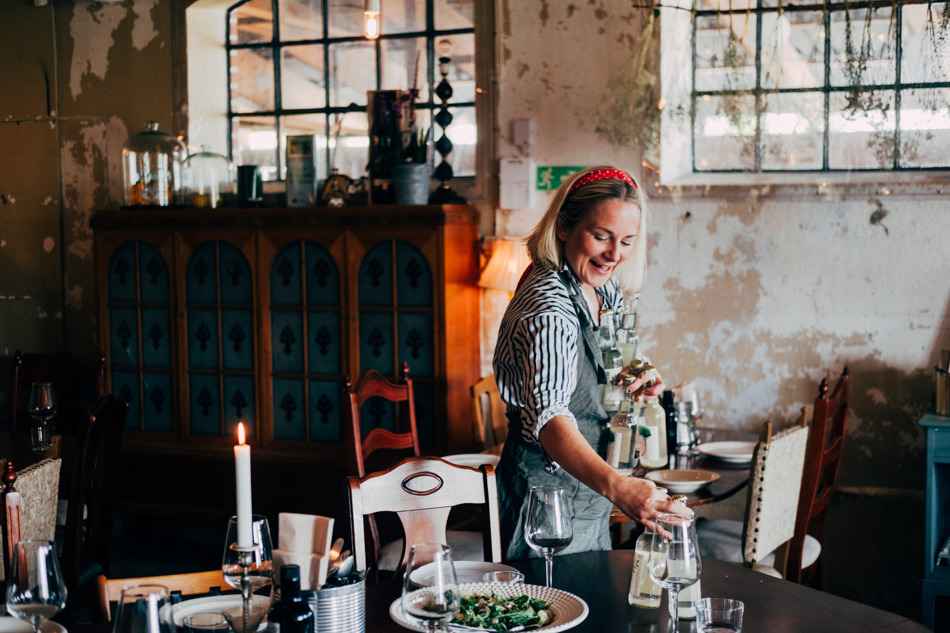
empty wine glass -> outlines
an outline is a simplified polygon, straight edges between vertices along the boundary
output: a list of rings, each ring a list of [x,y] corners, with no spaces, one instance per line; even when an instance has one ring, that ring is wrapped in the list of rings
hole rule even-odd
[[[404,613],[425,623],[427,631],[447,630],[445,626],[459,609],[456,571],[453,563],[451,549],[447,545],[430,543],[420,543],[412,546],[404,576],[401,604]],[[424,567],[421,573],[415,573]]]
[[[57,407],[55,393],[52,383],[48,382],[33,382],[31,386],[28,408],[28,412],[33,420],[31,427],[31,447],[34,452],[44,452],[50,448],[52,431],[50,423],[55,416]]]
[[[252,594],[272,584],[272,572],[273,550],[269,526],[266,518],[260,515],[252,515],[252,551],[247,554],[247,578],[250,584]],[[242,568],[241,554],[236,550],[237,540],[237,516],[232,516],[229,521],[224,552],[222,562],[222,569],[226,582],[235,589],[241,590]]]
[[[525,516],[524,527],[525,540],[530,547],[541,554],[545,560],[546,586],[551,587],[553,583],[553,556],[568,546],[573,538],[573,507],[571,499],[563,488],[552,486],[536,486],[531,488]]]
[[[59,565],[55,547],[51,541],[37,540],[24,540],[17,543],[14,548],[11,569],[11,576],[8,580],[6,597],[7,609],[12,615],[31,624],[35,633],[38,633],[42,624],[64,608],[66,603],[67,591]]]
[[[693,519],[673,514],[660,514],[654,519],[657,529],[653,537],[653,544],[648,562],[650,576],[655,582],[668,591],[668,603],[672,626],[671,631],[676,631],[678,626],[678,598],[680,590],[697,582],[701,574],[701,561],[695,527]]]
[[[176,629],[173,618],[169,589],[162,585],[129,585],[123,589],[113,619],[113,633],[175,633]]]

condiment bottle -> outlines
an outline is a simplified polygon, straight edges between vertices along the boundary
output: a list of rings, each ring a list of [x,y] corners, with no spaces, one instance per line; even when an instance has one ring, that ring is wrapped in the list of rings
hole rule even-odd
[[[315,629],[314,614],[300,588],[300,566],[293,564],[289,564],[280,567],[280,577],[281,599],[272,606],[268,614],[269,633],[314,633]]]

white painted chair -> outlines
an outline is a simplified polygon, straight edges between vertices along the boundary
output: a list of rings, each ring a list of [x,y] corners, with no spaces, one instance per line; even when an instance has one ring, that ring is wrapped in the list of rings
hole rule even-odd
[[[482,532],[467,533],[480,538],[478,544],[482,552],[490,552],[490,561],[501,562],[500,529],[494,468],[489,464],[476,468],[455,465],[439,458],[414,458],[404,460],[389,470],[369,475],[363,478],[349,477],[348,494],[351,519],[351,539],[356,558],[356,568],[361,571],[367,568],[364,518],[380,512],[396,512],[404,531],[405,540],[397,540],[384,547],[379,561],[373,561],[381,569],[399,569],[405,564],[410,544],[422,542],[446,543],[453,547],[454,560],[474,560],[463,544],[453,542],[452,534],[447,533],[446,526],[451,508],[461,504],[486,504],[488,524]],[[385,549],[391,549],[394,557],[398,554],[395,565],[382,566],[381,561],[387,553]],[[477,560],[485,560],[484,555]]]
[[[726,520],[704,520],[696,523],[701,554],[706,558],[743,564],[765,574],[781,578],[785,571],[789,542],[794,535],[809,430],[807,412],[803,409],[798,425],[773,435],[771,422],[765,425],[753,459],[753,473],[745,522]],[[802,568],[814,563],[820,553],[820,545],[816,539],[805,542],[802,557]]]

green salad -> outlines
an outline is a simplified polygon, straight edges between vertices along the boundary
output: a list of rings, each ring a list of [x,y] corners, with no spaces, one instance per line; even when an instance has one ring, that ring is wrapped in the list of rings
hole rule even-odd
[[[527,595],[512,597],[501,597],[494,595],[476,594],[460,598],[460,611],[453,618],[452,623],[470,627],[493,630],[503,633],[528,627],[542,626],[550,622],[552,615],[548,603],[540,599],[534,599]]]

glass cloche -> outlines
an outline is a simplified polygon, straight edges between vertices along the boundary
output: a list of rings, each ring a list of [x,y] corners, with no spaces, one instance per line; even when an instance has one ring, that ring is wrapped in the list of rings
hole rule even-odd
[[[181,163],[185,156],[184,146],[177,138],[160,130],[157,122],[151,121],[146,124],[145,129],[130,137],[122,152],[125,204],[129,206],[169,206],[175,203],[181,184]]]
[[[184,204],[204,208],[216,208],[221,205],[223,193],[232,193],[234,188],[234,170],[230,161],[223,155],[213,152],[206,146],[202,146],[200,151],[190,155],[183,163],[183,180],[182,197]]]

